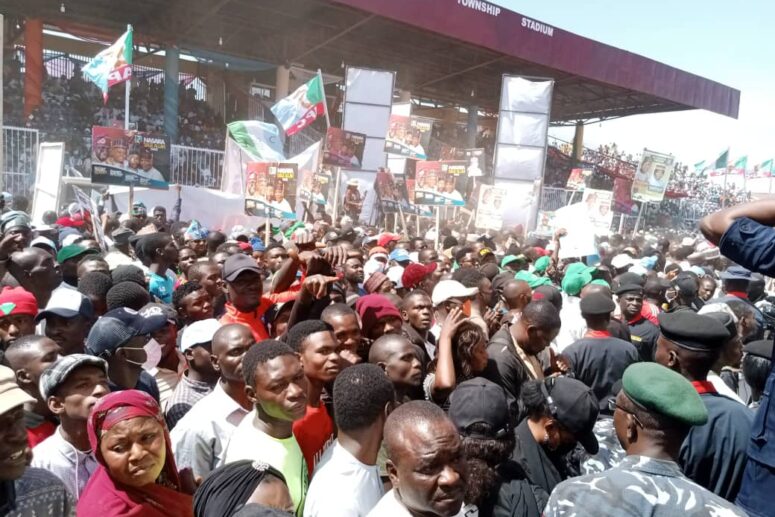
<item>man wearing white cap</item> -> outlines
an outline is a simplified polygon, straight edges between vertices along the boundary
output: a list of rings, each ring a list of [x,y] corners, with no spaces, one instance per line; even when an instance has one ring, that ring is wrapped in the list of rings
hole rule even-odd
[[[213,366],[211,356],[213,336],[221,326],[218,320],[211,318],[195,322],[186,327],[182,335],[180,348],[185,357],[189,368],[184,372],[171,397],[167,402],[165,410],[165,416],[170,430],[189,411],[194,404],[212,391],[219,377]]]
[[[62,482],[54,474],[42,469],[26,467],[31,453],[27,440],[27,435],[24,424],[24,404],[34,402],[32,398],[19,388],[15,381],[15,373],[10,369],[0,365],[0,466],[0,490],[4,497],[0,501],[0,515],[75,515],[73,500]]]
[[[450,310],[455,307],[460,308],[468,318],[471,314],[471,305],[473,298],[479,292],[477,287],[468,288],[459,282],[452,280],[442,280],[435,285],[431,298],[434,310],[434,318],[435,322],[430,331],[435,336],[437,343],[440,336],[441,328]]]

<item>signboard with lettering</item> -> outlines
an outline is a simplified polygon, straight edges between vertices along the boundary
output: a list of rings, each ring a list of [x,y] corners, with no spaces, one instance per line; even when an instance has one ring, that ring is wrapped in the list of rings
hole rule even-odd
[[[296,181],[298,165],[294,163],[256,162],[247,163],[245,174],[247,178],[245,188],[245,213],[252,216],[282,219],[297,219],[293,208],[296,204]]]
[[[91,179],[92,183],[145,187],[160,189],[168,189],[170,177],[170,148],[169,139],[166,135],[149,133],[108,127],[93,126],[92,133]]]

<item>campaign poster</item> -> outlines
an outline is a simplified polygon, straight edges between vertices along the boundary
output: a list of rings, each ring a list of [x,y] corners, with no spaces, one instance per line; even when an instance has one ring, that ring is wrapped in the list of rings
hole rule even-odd
[[[613,218],[612,204],[613,200],[613,192],[604,190],[586,189],[583,195],[582,202],[585,206],[590,220],[595,228],[596,233],[600,236],[609,235]]]
[[[299,190],[299,196],[302,201],[316,205],[323,206],[327,204],[329,188],[332,182],[333,174],[329,168],[324,167],[318,172],[307,169],[303,169],[299,174],[301,182],[301,186]]]
[[[476,178],[484,175],[485,155],[485,150],[481,147],[476,149],[466,149],[464,152],[464,156],[466,164],[466,173],[468,177]]]
[[[293,163],[261,162],[249,162],[246,167],[245,204],[245,214],[252,216],[280,219],[297,219],[294,211],[296,191],[297,164]]]
[[[80,207],[82,215],[85,217],[85,213],[88,211],[90,215],[92,228],[94,237],[104,251],[108,251],[109,247],[106,240],[100,218],[99,208],[95,200],[88,195],[81,189],[74,185],[71,185],[77,202]]]
[[[401,192],[398,189],[392,173],[389,169],[379,168],[375,179],[374,188],[379,200],[383,213],[387,214],[398,212],[398,207],[402,200]]]
[[[476,228],[484,229],[501,230],[503,223],[503,210],[507,195],[507,190],[503,188],[484,184],[479,187],[479,201],[476,212],[475,225]]]
[[[572,168],[567,183],[567,188],[571,190],[584,190],[585,188],[587,179],[592,176],[593,171],[592,170],[577,168]]]
[[[327,130],[323,155],[323,164],[339,167],[345,167],[350,170],[361,170],[366,139],[365,134],[348,131],[339,128],[331,127]]]
[[[94,126],[92,130],[92,168],[91,183],[142,187],[158,189],[168,189],[170,178],[170,139],[164,134],[154,134],[118,128]]]
[[[385,143],[385,153],[392,154],[407,158],[419,160],[426,160],[429,146],[433,121],[422,117],[413,117],[398,115],[390,115],[388,132]]]
[[[541,211],[538,212],[537,224],[535,233],[543,236],[552,237],[556,229],[555,216],[554,211]]]
[[[465,206],[465,201],[459,190],[458,179],[465,178],[465,161],[418,161],[415,168],[414,203],[420,205],[457,206]]]
[[[664,194],[674,168],[674,156],[667,155],[644,149],[639,166],[633,179],[632,190],[631,196],[633,200],[644,202],[660,202],[664,199]]]

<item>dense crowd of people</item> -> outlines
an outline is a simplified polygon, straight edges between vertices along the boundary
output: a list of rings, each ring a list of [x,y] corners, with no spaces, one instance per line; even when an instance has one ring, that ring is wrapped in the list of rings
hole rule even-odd
[[[772,334],[775,312],[768,277],[775,267],[775,210],[766,201],[736,206],[706,217],[698,232],[601,237],[598,255],[560,259],[564,230],[545,240],[511,231],[468,234],[446,223],[424,235],[401,235],[349,219],[320,217],[309,223],[286,221],[279,227],[208,229],[198,221],[178,221],[180,206],[148,208],[138,199],[128,214],[84,212],[75,204],[31,222],[27,199],[2,197],[0,221],[0,515],[159,516],[405,516],[772,515],[767,491],[773,485]]]

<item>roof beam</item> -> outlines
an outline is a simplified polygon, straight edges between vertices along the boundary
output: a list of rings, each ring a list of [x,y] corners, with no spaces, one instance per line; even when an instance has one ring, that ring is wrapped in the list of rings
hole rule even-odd
[[[298,61],[321,48],[335,41],[372,20],[377,15],[370,14],[347,28],[339,32],[339,33],[308,49],[302,53],[295,56],[291,59],[287,61],[294,62]]]

